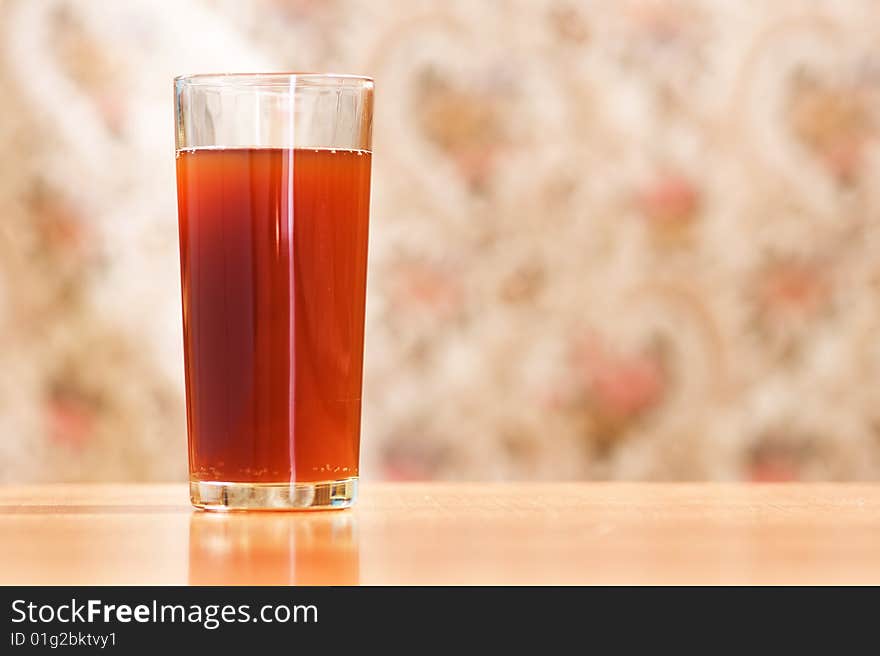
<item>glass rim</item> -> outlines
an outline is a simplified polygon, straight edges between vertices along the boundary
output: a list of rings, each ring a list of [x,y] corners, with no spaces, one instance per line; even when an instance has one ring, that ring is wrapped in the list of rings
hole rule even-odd
[[[175,85],[218,87],[234,86],[257,87],[324,86],[329,87],[350,86],[367,88],[373,86],[375,80],[371,77],[353,74],[306,72],[270,72],[230,73],[200,73],[179,75],[174,78]]]

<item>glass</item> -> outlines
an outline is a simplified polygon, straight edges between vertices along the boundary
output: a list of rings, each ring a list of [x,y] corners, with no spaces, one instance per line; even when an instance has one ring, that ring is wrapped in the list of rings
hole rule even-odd
[[[348,508],[357,498],[365,296],[370,188],[373,80],[359,76],[279,73],[275,74],[196,75],[175,78],[176,156],[191,503],[206,510]]]

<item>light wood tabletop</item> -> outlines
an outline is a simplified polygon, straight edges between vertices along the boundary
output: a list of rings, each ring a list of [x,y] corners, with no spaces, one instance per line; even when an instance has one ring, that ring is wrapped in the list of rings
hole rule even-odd
[[[0,487],[0,584],[701,584],[880,584],[880,485],[833,484],[763,485],[709,484],[575,483],[543,484],[363,483],[360,501],[353,510],[297,513],[207,513],[190,509],[186,485],[69,485]]]

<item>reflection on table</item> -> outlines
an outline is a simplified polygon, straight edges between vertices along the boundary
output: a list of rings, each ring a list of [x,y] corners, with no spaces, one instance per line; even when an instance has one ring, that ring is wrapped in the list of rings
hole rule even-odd
[[[359,552],[356,517],[345,510],[313,513],[221,513],[193,512],[189,529],[189,584],[196,585],[355,585],[359,583]]]

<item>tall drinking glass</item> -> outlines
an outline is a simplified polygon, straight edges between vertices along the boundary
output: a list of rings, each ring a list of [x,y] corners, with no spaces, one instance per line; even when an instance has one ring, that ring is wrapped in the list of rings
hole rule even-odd
[[[356,75],[280,74],[189,75],[175,79],[176,155],[191,503],[200,508],[220,510],[257,509],[341,508],[351,506],[357,495],[370,179],[373,81]]]

